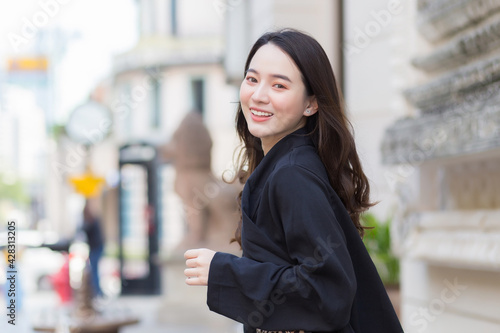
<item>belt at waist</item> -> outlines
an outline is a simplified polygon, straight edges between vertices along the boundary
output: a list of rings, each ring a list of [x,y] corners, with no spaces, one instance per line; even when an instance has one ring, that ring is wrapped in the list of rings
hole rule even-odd
[[[271,331],[261,330],[259,327],[257,330],[257,333],[307,333],[307,332],[303,330],[285,331]]]

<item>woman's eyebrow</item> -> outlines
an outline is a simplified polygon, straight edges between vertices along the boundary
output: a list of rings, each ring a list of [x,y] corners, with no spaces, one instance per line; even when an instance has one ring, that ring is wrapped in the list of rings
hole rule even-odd
[[[292,82],[287,76],[280,74],[271,74],[270,76],[275,78],[279,78],[289,82],[291,83]],[[260,73],[254,69],[250,68],[248,69],[247,69],[246,73],[250,72],[254,73],[258,75]]]

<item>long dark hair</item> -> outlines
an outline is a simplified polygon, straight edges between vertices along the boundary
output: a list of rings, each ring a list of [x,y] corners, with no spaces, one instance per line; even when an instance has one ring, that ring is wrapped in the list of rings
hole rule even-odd
[[[328,58],[320,44],[313,38],[302,32],[292,29],[285,29],[274,32],[266,33],[259,38],[250,51],[245,66],[245,74],[253,57],[259,48],[269,43],[278,47],[292,59],[300,71],[308,96],[315,96],[318,104],[318,110],[314,115],[307,117],[306,127],[322,161],[326,168],[331,185],[342,201],[360,235],[364,235],[364,228],[360,222],[360,214],[374,204],[369,201],[370,189],[368,179],[364,173],[356,150],[355,143],[352,133],[352,126],[346,117],[342,95],[338,89],[333,71]],[[260,139],[252,135],[249,131],[242,110],[240,103],[236,115],[236,122],[237,132],[243,145],[237,159],[237,176],[243,185],[264,157]],[[241,218],[234,238],[241,246]],[[241,192],[238,200],[241,206]]]

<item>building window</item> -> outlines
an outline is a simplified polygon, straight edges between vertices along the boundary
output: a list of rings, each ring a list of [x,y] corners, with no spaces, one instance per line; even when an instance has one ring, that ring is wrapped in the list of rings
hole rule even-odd
[[[201,77],[196,79],[192,79],[191,81],[192,101],[192,108],[199,112],[203,115],[205,110],[204,99],[204,81]]]
[[[133,126],[133,111],[134,109],[131,104],[132,92],[131,86],[128,82],[122,85],[122,93],[120,96],[120,100],[119,109],[117,113],[122,120],[122,134],[125,139],[130,139],[134,129]]]
[[[160,128],[161,124],[161,82],[153,77],[151,83],[153,88],[151,96],[152,100],[151,107],[151,114],[150,121],[151,127],[156,129]]]
[[[156,28],[157,30],[157,22],[155,6],[155,1],[151,0],[140,1],[140,6],[139,11],[140,9],[141,31],[141,36],[149,36],[153,35],[157,33]]]

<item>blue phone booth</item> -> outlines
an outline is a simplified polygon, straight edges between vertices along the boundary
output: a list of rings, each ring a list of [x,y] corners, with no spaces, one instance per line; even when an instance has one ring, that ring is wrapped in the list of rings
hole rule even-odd
[[[159,209],[160,195],[158,189],[157,171],[158,167],[158,151],[154,146],[144,143],[126,145],[120,148],[119,157],[119,170],[120,174],[119,195],[119,256],[120,260],[121,290],[122,295],[152,295],[161,293],[161,284],[160,265],[158,257],[160,238],[160,218]]]

